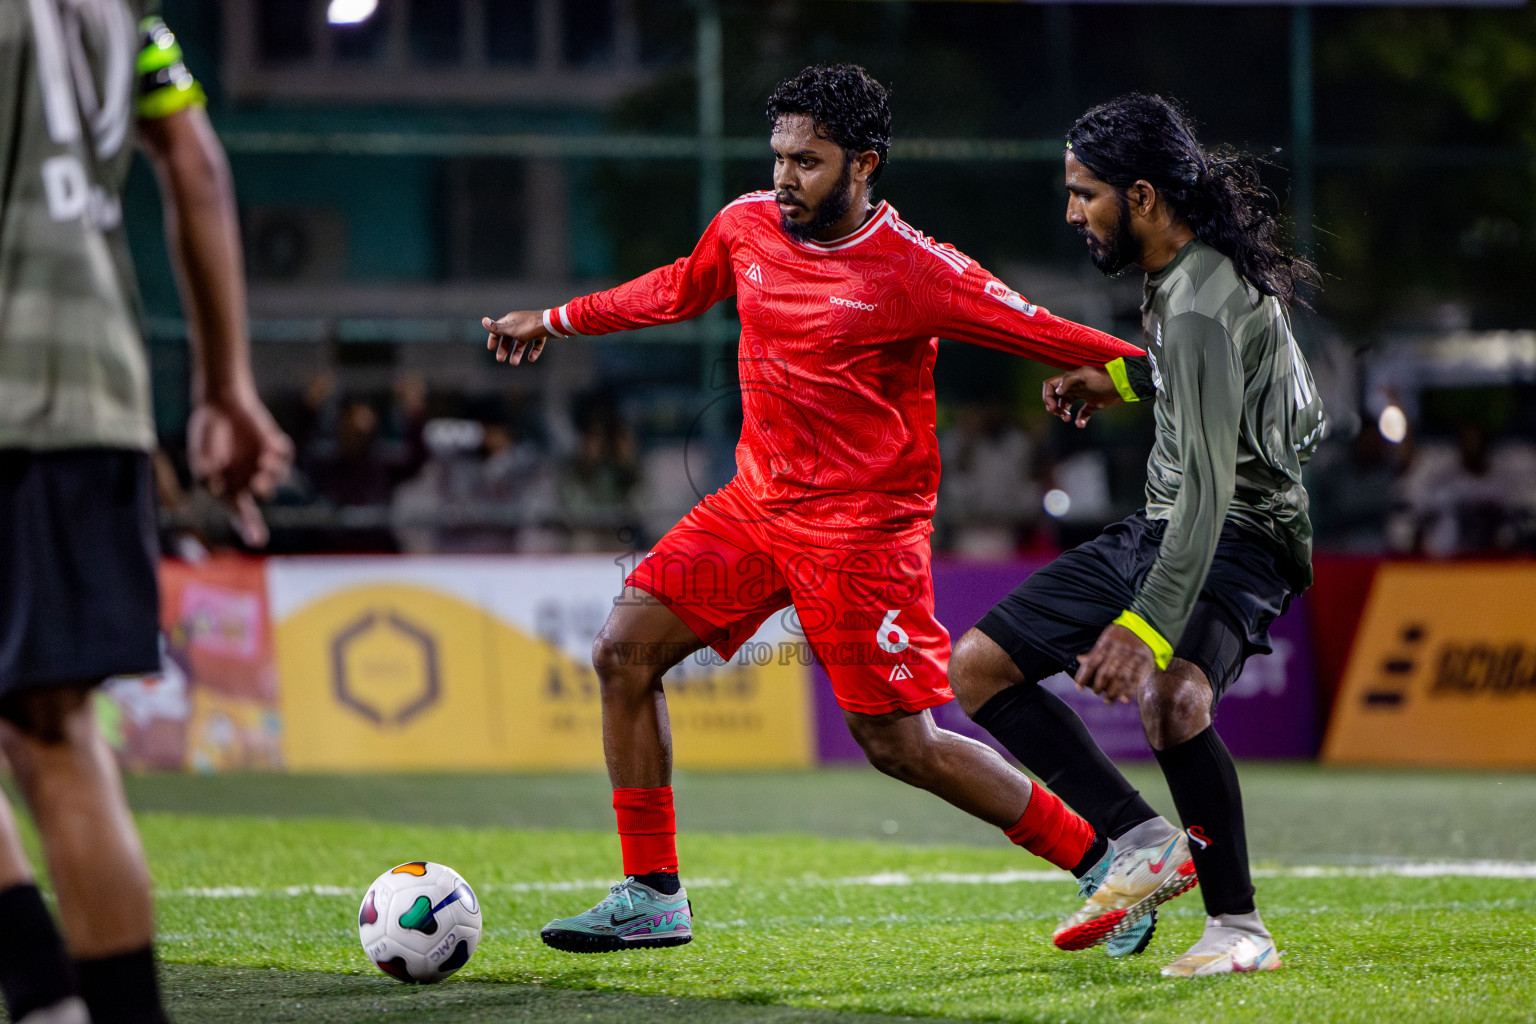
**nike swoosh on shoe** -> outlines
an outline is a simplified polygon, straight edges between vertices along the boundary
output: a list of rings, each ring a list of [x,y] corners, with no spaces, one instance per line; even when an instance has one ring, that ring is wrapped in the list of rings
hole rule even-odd
[[[1253,972],[1257,971],[1268,957],[1270,953],[1274,951],[1272,946],[1263,952],[1260,956],[1255,959],[1251,965],[1244,967],[1234,962],[1233,968],[1234,972],[1240,973]]]
[[[1148,867],[1151,872],[1155,874],[1160,873],[1166,862],[1169,856],[1177,844],[1177,836],[1157,861],[1148,863]]]

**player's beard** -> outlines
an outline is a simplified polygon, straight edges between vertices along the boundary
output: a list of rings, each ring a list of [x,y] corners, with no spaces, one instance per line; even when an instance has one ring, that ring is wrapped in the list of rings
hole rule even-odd
[[[817,237],[828,228],[843,218],[852,206],[851,185],[852,158],[845,155],[843,172],[839,180],[819,205],[812,210],[812,217],[803,224],[792,220],[781,212],[781,227],[786,234],[799,241]]]
[[[1129,228],[1130,214],[1128,203],[1124,196],[1117,193],[1116,198],[1118,217],[1107,238],[1101,239],[1095,235],[1084,225],[1077,228],[1080,235],[1088,241],[1090,258],[1096,268],[1107,277],[1115,278],[1124,273],[1140,256],[1140,249]]]

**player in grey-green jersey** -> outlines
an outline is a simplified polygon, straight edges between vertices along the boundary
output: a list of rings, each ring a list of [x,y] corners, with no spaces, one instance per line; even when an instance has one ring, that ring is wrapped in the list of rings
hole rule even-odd
[[[233,189],[228,167],[174,38],[154,12],[153,0],[0,0],[0,722],[0,747],[35,822],[55,892],[60,928],[42,897],[5,796],[0,797],[0,989],[10,1019],[26,1024],[165,1024],[157,982],[150,877],[111,749],[95,716],[95,690],[106,677],[159,671],[158,557],[150,454],[154,437],[136,291],[122,231],[121,196],[135,142],[141,143],[161,185],[168,247],[175,267],[191,347],[192,413],[187,427],[189,465],[236,510],[245,539],[258,543],[265,531],[254,498],[269,492],[286,469],[291,449],[257,396],[247,350],[244,285]]]
[[[1212,726],[1214,706],[1251,654],[1269,651],[1268,626],[1310,582],[1310,527],[1300,469],[1325,431],[1325,418],[1309,371],[1292,335],[1287,307],[1317,271],[1276,246],[1273,202],[1250,163],[1233,154],[1202,150],[1182,112],[1160,97],[1135,94],[1089,110],[1070,130],[1065,161],[1067,214],[1100,271],[1114,275],[1133,265],[1147,272],[1143,312],[1145,363],[1127,360],[1117,376],[1086,367],[1046,382],[1046,408],[1071,421],[1073,402],[1085,400],[1079,424],[1097,407],[1154,392],[1155,444],[1148,460],[1147,506],[1030,576],[959,640],[951,660],[951,682],[964,709],[1114,844],[1114,858],[1082,908],[1059,925],[1054,941],[1065,950],[1111,940],[1198,878],[1208,921],[1202,939],[1162,971],[1182,977],[1275,969],[1281,957],[1255,906],[1239,785],[1232,758]],[[1154,815],[1063,701],[1035,683],[1062,669],[1107,701],[1134,701],[1183,823],[1182,833]]]
[[[1240,277],[1230,259],[1197,238],[1184,245],[1167,265],[1147,275],[1143,303],[1143,337],[1157,394],[1153,404],[1157,436],[1147,464],[1146,516],[1168,522],[1159,556],[1129,608],[1156,633],[1153,649],[1183,635],[1225,522],[1237,523],[1266,538],[1288,557],[1287,575],[1302,589],[1311,584],[1311,530],[1300,472],[1323,435],[1326,421],[1316,386],[1294,338],[1287,309],[1276,296],[1262,294]]]
[[[120,197],[130,168],[138,117],[164,117],[201,101],[201,89],[184,68],[175,39],[151,10],[153,1],[82,3],[67,7],[35,0],[0,1],[0,448],[54,449],[93,446],[150,450],[154,443],[146,358],[139,334],[138,297],[122,228]]]

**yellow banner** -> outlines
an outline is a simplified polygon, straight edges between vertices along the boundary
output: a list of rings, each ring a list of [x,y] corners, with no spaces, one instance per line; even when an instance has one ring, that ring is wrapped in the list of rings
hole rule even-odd
[[[269,581],[274,609],[276,658],[280,680],[284,762],[295,770],[594,768],[603,766],[599,686],[585,654],[613,599],[618,572],[608,558],[474,559],[422,559],[274,560]],[[707,655],[691,658],[664,678],[678,766],[806,766],[813,755],[808,671],[803,665],[749,656],[780,645],[751,644],[729,664]]]
[[[1521,565],[1386,565],[1378,571],[1334,710],[1323,752],[1324,760],[1334,763],[1413,766],[1536,767],[1536,617],[1536,567]]]

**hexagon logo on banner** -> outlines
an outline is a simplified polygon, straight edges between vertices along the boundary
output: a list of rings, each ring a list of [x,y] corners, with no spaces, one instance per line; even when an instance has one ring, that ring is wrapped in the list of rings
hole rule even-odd
[[[383,613],[371,611],[335,634],[331,647],[333,692],[338,702],[381,727],[401,727],[437,702],[441,692],[437,645],[431,634],[393,611]]]

